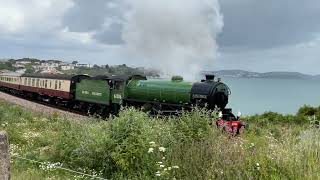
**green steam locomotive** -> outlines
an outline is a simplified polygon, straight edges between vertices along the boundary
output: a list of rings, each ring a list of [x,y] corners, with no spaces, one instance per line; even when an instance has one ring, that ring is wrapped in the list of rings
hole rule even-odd
[[[161,113],[174,113],[184,109],[189,109],[193,106],[207,107],[209,109],[216,109],[214,108],[224,109],[228,103],[228,98],[230,94],[230,89],[226,84],[222,83],[220,79],[215,81],[215,75],[206,75],[207,78],[197,83],[185,82],[181,76],[174,77],[170,80],[157,80],[159,79],[147,80],[147,77],[136,75],[138,76],[117,76],[105,77],[107,76],[89,77],[85,78],[76,83],[74,98],[75,96],[74,103],[80,105],[78,109],[87,109],[90,111],[101,111],[101,114],[112,113],[117,113],[121,105],[130,106],[142,107],[145,111],[149,111]]]

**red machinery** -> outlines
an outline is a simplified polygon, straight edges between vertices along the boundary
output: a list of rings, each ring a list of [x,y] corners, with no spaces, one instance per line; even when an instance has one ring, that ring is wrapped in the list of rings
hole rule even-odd
[[[245,128],[247,128],[247,125],[244,123],[240,121],[241,112],[240,114],[240,111],[237,117],[232,113],[232,109],[226,109],[219,113],[219,118],[216,122],[217,127],[233,135],[238,135],[242,133]]]

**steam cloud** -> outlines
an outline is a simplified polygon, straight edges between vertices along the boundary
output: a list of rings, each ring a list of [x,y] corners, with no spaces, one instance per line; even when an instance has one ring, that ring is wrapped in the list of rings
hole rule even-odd
[[[220,12],[219,4],[217,0],[128,0],[127,2],[131,10],[125,16],[124,27],[122,37],[128,49],[143,59],[146,65],[151,65],[152,67],[159,68],[167,75],[182,75],[189,80],[194,79],[196,74],[205,69],[211,69],[214,65],[214,61],[217,55],[217,48],[216,37],[223,27],[223,18]]]
[[[82,0],[74,0],[75,5],[66,15],[64,23],[72,31],[90,31],[98,42],[110,45],[122,45],[132,59],[140,61],[136,63],[162,70],[167,75],[182,75],[188,79],[194,79],[196,74],[200,71],[205,69],[210,70],[214,65],[214,61],[217,55],[217,47],[216,38],[223,27],[223,18],[220,12],[220,8],[217,0],[94,0],[90,1]],[[94,14],[89,16],[86,14]]]

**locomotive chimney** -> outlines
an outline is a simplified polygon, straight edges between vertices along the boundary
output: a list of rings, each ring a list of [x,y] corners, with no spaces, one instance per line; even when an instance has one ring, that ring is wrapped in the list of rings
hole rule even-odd
[[[215,75],[205,75],[206,79],[206,81],[214,81],[215,77]]]

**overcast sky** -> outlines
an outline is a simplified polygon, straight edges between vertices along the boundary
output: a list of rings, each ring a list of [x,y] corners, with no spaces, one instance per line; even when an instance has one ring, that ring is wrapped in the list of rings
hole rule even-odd
[[[137,66],[158,66],[164,69],[171,62],[174,70],[182,64],[191,64],[200,68],[204,66],[214,70],[223,69],[242,69],[262,72],[267,71],[295,71],[312,74],[320,74],[320,0],[221,0],[217,3],[217,0],[27,0],[0,0],[0,58],[10,58],[33,57],[44,59],[62,59],[70,61],[77,60],[94,64],[127,64]],[[162,57],[163,61],[165,67],[158,63]]]

